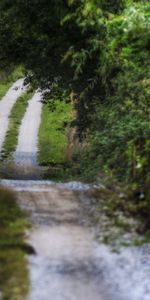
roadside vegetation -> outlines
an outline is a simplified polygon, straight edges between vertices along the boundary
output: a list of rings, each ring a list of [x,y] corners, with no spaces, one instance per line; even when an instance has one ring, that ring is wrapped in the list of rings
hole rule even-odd
[[[44,104],[40,129],[39,132],[39,151],[38,158],[40,165],[45,166],[58,166],[65,165],[68,159],[67,154],[68,138],[69,126],[72,119],[73,118],[72,113],[72,109],[68,93],[64,90],[60,90],[57,84],[54,85],[48,100]]]
[[[9,126],[5,139],[1,156],[1,160],[8,159],[11,161],[11,157],[16,148],[17,144],[19,130],[21,123],[22,119],[24,115],[29,101],[32,97],[34,92],[33,92],[32,88],[29,88],[17,101],[14,106],[10,115],[9,120]]]
[[[22,78],[23,74],[22,67],[18,67],[16,68],[12,71],[8,69],[8,71],[1,71],[0,74],[0,101],[3,98],[9,89],[17,79]]]
[[[28,290],[28,272],[26,264],[26,258],[25,253],[23,250],[24,245],[23,241],[23,237],[25,229],[27,225],[24,214],[22,212],[19,208],[16,201],[16,196],[14,192],[5,189],[0,187],[0,298],[3,300],[9,299],[14,300],[21,300],[25,299],[26,294]]]

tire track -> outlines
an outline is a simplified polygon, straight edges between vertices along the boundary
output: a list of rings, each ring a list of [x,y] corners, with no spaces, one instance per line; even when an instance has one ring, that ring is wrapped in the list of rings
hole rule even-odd
[[[8,129],[9,123],[9,117],[12,109],[17,100],[22,94],[26,89],[26,88],[24,85],[24,79],[21,79],[17,80],[2,99],[0,102],[0,151],[2,151],[2,149],[6,134]]]
[[[42,106],[42,93],[41,93],[37,91],[29,102],[26,113],[25,114],[20,128],[18,140],[18,144],[16,150],[14,154],[14,161],[15,165],[17,165],[21,167],[32,167],[37,166],[37,162],[38,142],[38,133],[41,120]]]

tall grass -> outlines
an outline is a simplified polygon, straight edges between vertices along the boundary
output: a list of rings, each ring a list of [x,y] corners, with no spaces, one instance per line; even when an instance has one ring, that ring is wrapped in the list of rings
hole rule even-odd
[[[5,299],[18,300],[25,299],[25,296],[28,290],[28,274],[26,264],[26,260],[24,252],[22,250],[21,246],[23,243],[23,237],[25,226],[25,219],[24,215],[18,206],[15,193],[11,191],[4,188],[0,187],[0,290],[2,293],[2,299],[5,300]]]
[[[66,150],[68,142],[67,136],[68,124],[71,120],[72,116],[71,111],[71,104],[64,101],[55,100],[55,109],[51,110],[48,103],[44,105],[41,124],[39,132],[39,153],[38,157],[40,165],[58,164],[65,163],[67,159],[66,156]]]
[[[3,148],[2,158],[6,158],[10,157],[11,159],[11,154],[15,151],[17,144],[19,129],[22,119],[24,115],[29,101],[32,97],[33,96],[33,92],[32,89],[30,89],[22,95],[15,104],[12,110],[11,114],[9,118],[9,126],[4,143]]]

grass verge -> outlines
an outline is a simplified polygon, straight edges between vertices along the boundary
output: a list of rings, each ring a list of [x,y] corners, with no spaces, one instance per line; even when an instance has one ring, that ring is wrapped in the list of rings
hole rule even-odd
[[[71,108],[71,104],[64,101],[55,100],[55,106],[54,110],[51,109],[50,104],[51,103],[44,104],[40,129],[39,132],[39,153],[38,158],[40,165],[46,166],[51,165],[63,164],[66,163],[67,159],[66,154],[66,150],[68,143],[67,132],[68,128],[67,124],[71,121],[72,117]]]
[[[23,72],[22,67],[21,68],[20,66],[16,68],[12,73],[8,75],[9,74],[0,73],[0,101],[3,98],[9,89],[15,81],[23,76]]]
[[[14,300],[23,300],[28,290],[28,273],[26,265],[26,258],[25,253],[23,250],[23,237],[24,231],[27,225],[24,214],[19,208],[16,201],[16,196],[14,192],[5,189],[0,187],[0,293],[2,293],[1,298],[3,300],[9,299]]]
[[[18,99],[13,108],[9,119],[9,128],[7,132],[3,147],[2,156],[3,160],[5,158],[11,158],[11,154],[15,151],[17,145],[17,141],[19,129],[21,122],[27,107],[29,101],[32,97],[33,96],[33,92],[32,89],[30,89],[26,92]]]

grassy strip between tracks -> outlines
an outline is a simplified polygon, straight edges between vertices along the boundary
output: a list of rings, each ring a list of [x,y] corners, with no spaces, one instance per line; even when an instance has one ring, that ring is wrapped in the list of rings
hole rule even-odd
[[[7,299],[16,300],[21,300],[25,299],[25,296],[28,291],[29,282],[28,281],[28,273],[26,261],[26,257],[24,249],[23,237],[25,229],[27,226],[25,216],[18,206],[16,200],[16,196],[14,192],[5,189],[0,187],[0,298],[3,300],[9,300]]]
[[[42,119],[40,128],[39,133],[39,155],[38,157],[40,165],[45,165],[43,166],[62,164],[66,163],[67,159],[66,155],[66,151],[68,143],[67,133],[68,129],[68,124],[71,120],[72,118],[71,105],[70,103],[66,103],[65,101],[55,100],[54,104],[55,106],[53,110],[50,106],[50,101],[46,104],[44,104],[42,115]]]
[[[8,75],[0,73],[0,101],[3,98],[9,89],[13,84],[14,82],[23,76],[23,74],[22,67],[17,67],[12,73]]]
[[[17,141],[19,129],[22,119],[24,115],[29,101],[32,97],[34,93],[32,89],[31,88],[26,92],[18,99],[13,108],[9,119],[10,123],[9,122],[9,127],[4,143],[2,154],[2,158],[11,158],[11,154],[14,152],[17,145]]]

